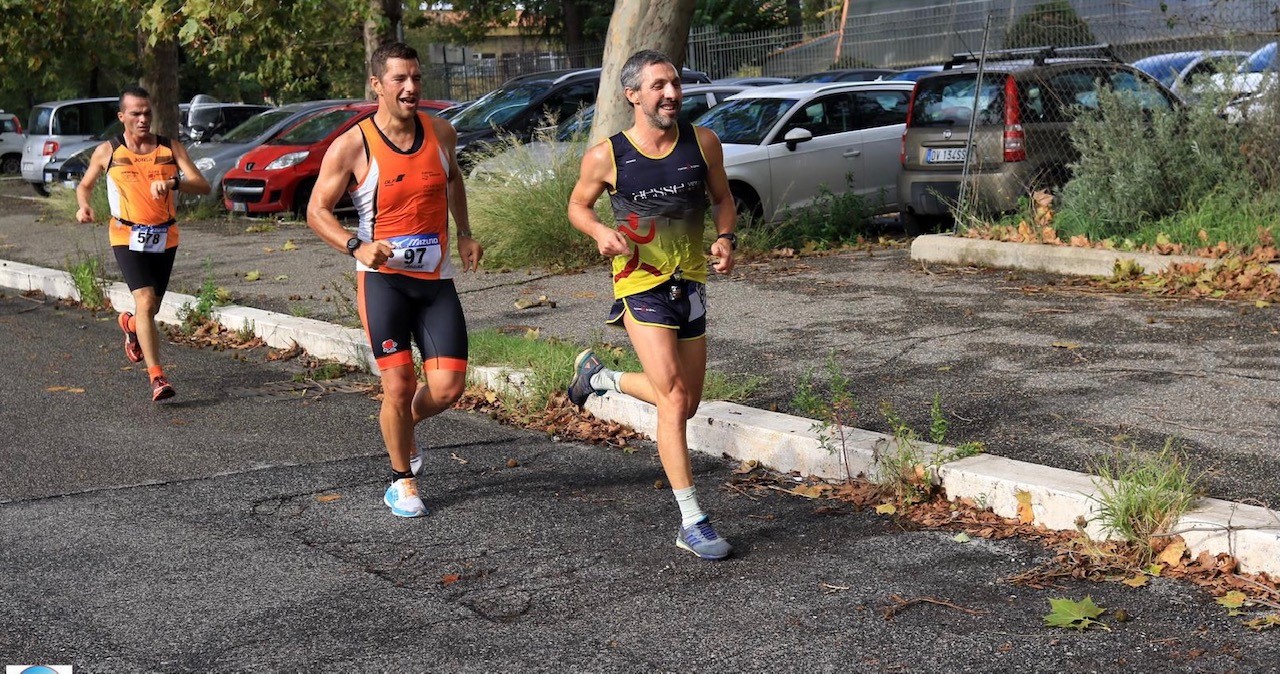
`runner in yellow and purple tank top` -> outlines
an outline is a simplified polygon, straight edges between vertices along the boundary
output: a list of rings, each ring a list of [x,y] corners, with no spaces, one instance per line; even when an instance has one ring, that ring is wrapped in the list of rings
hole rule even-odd
[[[613,259],[614,306],[606,322],[625,327],[642,366],[642,373],[623,373],[606,369],[589,349],[578,355],[568,397],[580,407],[592,396],[616,390],[657,406],[659,457],[682,515],[675,544],[705,559],[722,560],[732,552],[729,543],[718,535],[698,503],[688,453],[685,427],[700,403],[705,375],[707,262],[703,240],[706,209],[712,205],[717,236],[711,247],[717,273],[729,273],[733,267],[735,209],[724,168],[721,144],[712,131],[677,122],[681,103],[681,79],[675,66],[664,54],[646,49],[629,58],[620,74],[625,95],[633,110],[633,126],[588,150],[567,210],[573,227],[595,240],[600,253]],[[618,225],[615,230],[603,224],[594,213],[594,203],[608,189]]]

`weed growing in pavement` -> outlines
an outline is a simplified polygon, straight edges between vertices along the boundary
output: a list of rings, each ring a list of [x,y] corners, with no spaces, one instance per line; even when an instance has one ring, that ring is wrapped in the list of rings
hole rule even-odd
[[[941,464],[980,454],[986,450],[982,442],[968,442],[952,447],[944,445],[949,425],[942,408],[940,396],[936,393],[930,407],[930,439],[934,448],[928,451],[922,444],[916,431],[904,422],[888,402],[881,403],[881,412],[892,432],[892,439],[882,447],[877,446],[876,458],[877,474],[874,481],[889,495],[902,504],[920,503],[928,500],[935,494],[937,469]]]
[[[585,137],[557,143],[552,135],[544,132],[528,145],[510,136],[487,148],[479,158],[468,184],[468,203],[473,232],[485,247],[486,261],[493,267],[539,267],[573,269],[594,265],[601,261],[595,242],[581,234],[569,224],[565,206],[578,179],[582,155],[586,148]],[[613,221],[608,198],[597,201],[597,212],[605,223]]]
[[[211,257],[205,259],[205,275],[201,287],[196,295],[196,301],[194,305],[186,301],[178,310],[177,315],[181,323],[180,329],[183,334],[190,335],[202,325],[212,319],[212,312],[215,307],[229,303],[230,295],[226,289],[218,286],[213,278]]]
[[[99,257],[89,255],[77,248],[76,257],[67,261],[68,272],[76,289],[81,303],[87,308],[93,310],[106,308],[108,301],[105,294],[106,282],[103,278],[103,265]]]
[[[820,249],[838,248],[843,245],[855,242],[859,237],[871,235],[873,227],[871,220],[873,210],[867,199],[854,192],[854,176],[849,172],[846,176],[847,191],[842,194],[836,194],[824,184],[819,186],[817,196],[809,205],[786,213],[780,222],[765,231],[771,248],[784,247],[800,248],[808,245]]]
[[[1153,454],[1141,452],[1133,445],[1126,451],[1118,451],[1098,461],[1090,468],[1097,476],[1095,483],[1099,493],[1094,497],[1099,505],[1097,518],[1106,530],[1116,533],[1139,548],[1147,558],[1152,554],[1152,537],[1166,533],[1200,496],[1203,473],[1193,473],[1184,454],[1170,437],[1160,452]]]
[[[358,291],[358,282],[354,271],[343,272],[340,277],[334,279],[328,284],[332,290],[326,299],[333,305],[334,312],[338,323],[348,327],[363,327],[356,302]]]
[[[820,447],[831,453],[840,452],[847,479],[851,480],[855,477],[848,462],[846,429],[851,427],[856,417],[857,408],[848,377],[841,370],[832,352],[827,359],[825,365],[828,395],[824,396],[815,390],[813,382],[814,371],[810,370],[802,376],[791,404],[793,409],[803,415],[816,419],[811,428],[816,434]]]
[[[351,369],[350,367],[334,361],[318,361],[313,367],[309,367],[307,372],[295,374],[292,380],[300,382],[308,380],[321,381],[336,379],[345,376]]]
[[[235,333],[237,339],[238,339],[242,342],[248,342],[256,338],[256,326],[255,322],[251,320],[246,320],[242,325]]]

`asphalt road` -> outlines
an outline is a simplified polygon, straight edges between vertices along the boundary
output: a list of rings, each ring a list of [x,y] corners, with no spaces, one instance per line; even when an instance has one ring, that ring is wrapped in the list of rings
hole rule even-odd
[[[924,267],[911,261],[905,247],[792,259],[755,260],[742,263],[731,278],[713,278],[709,288],[709,360],[713,369],[761,377],[764,385],[744,403],[791,413],[799,382],[811,372],[822,391],[828,361],[846,375],[860,406],[856,426],[889,433],[881,408],[885,402],[922,434],[929,428],[929,404],[937,395],[950,420],[950,442],[983,441],[991,454],[1084,472],[1115,451],[1158,450],[1171,438],[1188,453],[1208,495],[1280,507],[1280,446],[1280,357],[1275,346],[1278,309],[1226,302],[1176,300],[1080,291],[1051,275]],[[172,288],[194,294],[207,276],[232,293],[235,303],[355,325],[351,261],[321,243],[303,223],[228,219],[186,223]],[[582,273],[555,275],[537,271],[491,271],[461,276],[458,281],[470,328],[526,326],[547,335],[589,344],[596,337],[626,344],[622,331],[602,326],[611,295],[604,267]],[[25,188],[10,181],[0,183],[0,257],[58,269],[79,255],[99,255],[109,275],[115,272],[103,229],[44,214]],[[517,311],[513,302],[547,295],[556,305]]]
[[[376,430],[376,403],[363,394],[281,395],[297,366],[265,360],[265,354],[163,347],[179,396],[165,405],[149,403],[143,373],[124,361],[113,317],[6,294],[0,298],[0,428],[4,428],[0,499],[0,662],[74,664],[77,672],[346,671],[360,672],[590,671],[1181,672],[1275,672],[1280,646],[1273,634],[1249,632],[1197,588],[1156,578],[1144,589],[1072,582],[1045,592],[1014,586],[1007,579],[1047,558],[1038,544],[1016,541],[958,543],[948,531],[916,531],[871,512],[817,511],[818,503],[765,490],[750,496],[722,488],[733,467],[702,456],[694,462],[703,501],[736,549],[735,558],[719,564],[700,561],[673,546],[676,511],[668,490],[653,486],[660,471],[651,446],[632,453],[549,440],[546,436],[502,426],[482,415],[448,411],[419,435],[431,444],[422,491],[433,514],[422,520],[396,520],[381,503],[386,467]],[[1086,633],[1044,627],[1049,598],[1089,596],[1110,610],[1124,608],[1134,619]],[[921,602],[885,619],[892,596],[940,598],[968,611]]]

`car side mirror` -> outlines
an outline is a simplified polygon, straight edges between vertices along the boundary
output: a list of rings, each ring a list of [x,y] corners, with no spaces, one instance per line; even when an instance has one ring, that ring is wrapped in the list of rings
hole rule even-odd
[[[813,136],[809,130],[802,127],[797,127],[790,130],[784,135],[784,139],[787,149],[791,151],[796,150],[798,144],[812,140]]]

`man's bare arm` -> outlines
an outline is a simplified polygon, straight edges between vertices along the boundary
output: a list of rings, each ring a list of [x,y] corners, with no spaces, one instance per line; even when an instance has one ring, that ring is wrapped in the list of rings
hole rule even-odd
[[[76,217],[78,222],[85,223],[95,222],[96,217],[90,204],[93,189],[97,180],[103,173],[111,155],[111,147],[109,142],[104,142],[97,147],[89,160],[89,164],[84,175],[76,188],[76,195],[78,206]]]
[[[472,235],[469,221],[468,208],[463,172],[457,161],[456,151],[457,135],[451,124],[445,120],[432,118],[432,123],[439,143],[445,149],[449,165],[449,179],[447,189],[448,208],[454,220],[457,234],[456,246],[462,263],[463,271],[476,271],[483,255],[483,248]]]
[[[334,141],[323,158],[319,175],[313,187],[307,210],[307,222],[310,228],[331,247],[343,252],[347,251],[346,243],[352,236],[341,224],[334,213],[334,209],[358,169],[363,168],[363,144],[358,127],[353,127]],[[391,251],[389,244],[382,242],[364,243],[355,253],[356,258],[371,268],[378,268],[389,258]]]
[[[583,157],[579,178],[569,199],[568,218],[574,228],[596,241],[599,252],[608,258],[630,252],[630,244],[622,234],[602,223],[594,210],[595,203],[604,192],[613,176],[611,145],[607,140],[589,149]]]

